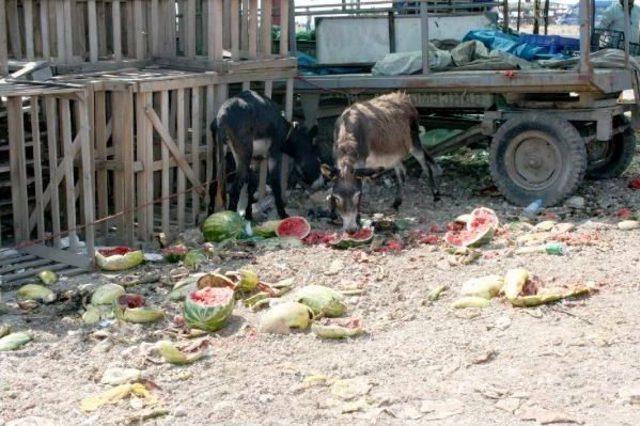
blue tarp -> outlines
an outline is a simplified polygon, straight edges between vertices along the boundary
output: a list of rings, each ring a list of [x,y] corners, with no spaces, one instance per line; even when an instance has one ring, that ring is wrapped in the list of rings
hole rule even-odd
[[[536,36],[525,34],[519,36],[502,32],[498,30],[486,30],[475,30],[471,31],[465,36],[464,41],[471,40],[477,40],[482,42],[490,51],[496,50],[506,52],[514,55],[526,60],[549,59],[563,59],[569,57],[571,53],[579,49],[579,40],[556,36]]]

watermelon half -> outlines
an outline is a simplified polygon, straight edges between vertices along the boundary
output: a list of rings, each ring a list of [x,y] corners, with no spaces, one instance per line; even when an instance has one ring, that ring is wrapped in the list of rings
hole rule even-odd
[[[282,220],[276,229],[276,235],[281,238],[286,237],[293,237],[297,238],[301,240],[308,236],[311,231],[311,227],[307,220],[302,217],[296,216],[298,217],[292,217]]]
[[[216,331],[223,327],[231,315],[235,306],[234,291],[226,287],[206,287],[189,294],[186,298],[184,304],[184,317],[185,321],[190,327],[207,331]]]
[[[447,243],[456,247],[477,247],[489,243],[493,237],[495,232],[499,225],[499,221],[494,211],[489,208],[481,207],[472,211],[470,215],[465,217],[466,221],[462,222],[455,221],[450,227],[444,238]]]
[[[373,239],[374,233],[373,229],[369,228],[363,228],[354,233],[348,234],[346,233],[339,237],[335,240],[330,243],[332,247],[339,249],[346,249],[370,243]]]

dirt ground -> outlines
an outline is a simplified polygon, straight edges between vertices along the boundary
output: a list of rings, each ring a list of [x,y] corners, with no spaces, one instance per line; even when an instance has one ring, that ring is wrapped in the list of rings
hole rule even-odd
[[[640,230],[618,231],[616,211],[626,206],[637,212],[640,207],[640,191],[626,188],[629,178],[640,171],[637,163],[622,179],[585,183],[579,194],[586,202],[585,208],[547,208],[542,214],[575,224],[568,256],[513,254],[513,240],[525,233],[507,227],[491,244],[480,249],[481,257],[471,264],[458,263],[443,245],[409,244],[399,252],[378,253],[361,250],[338,251],[321,245],[274,251],[250,251],[236,257],[222,257],[204,269],[254,269],[267,283],[293,276],[297,285],[320,284],[339,289],[362,288],[363,294],[348,297],[349,315],[361,318],[368,334],[344,341],[321,340],[308,331],[276,336],[255,331],[259,316],[238,303],[231,321],[221,332],[210,335],[211,355],[186,367],[155,362],[149,354],[154,342],[163,339],[177,340],[171,318],[182,311],[179,304],[168,301],[169,286],[156,283],[131,288],[167,310],[167,320],[147,326],[108,322],[96,327],[83,326],[76,302],[60,302],[25,313],[16,307],[13,292],[4,292],[5,311],[0,320],[18,330],[32,330],[35,339],[17,351],[0,353],[0,425],[136,423],[144,413],[159,415],[147,424],[399,424],[490,425],[543,424],[640,425],[640,309]],[[495,209],[503,224],[516,220],[523,210],[509,205],[490,188],[485,155],[479,152],[444,159],[443,201],[434,207],[421,178],[409,178],[405,202],[397,214],[390,208],[394,192],[378,181],[367,194],[369,212],[378,211],[400,218],[416,218],[415,228],[429,232],[432,224],[443,228],[451,219],[480,205]],[[556,285],[594,283],[599,291],[587,298],[532,308],[514,308],[505,300],[493,299],[489,308],[456,310],[450,307],[465,280],[522,266],[539,276],[543,282]],[[156,386],[151,392],[159,399],[155,408],[139,408],[139,401],[127,399],[86,414],[80,409],[80,400],[111,388],[99,381],[109,367],[137,368]],[[54,285],[59,290],[119,281],[118,276],[95,273]],[[305,213],[307,206],[299,193],[291,202],[290,213]],[[439,285],[449,286],[439,299],[432,302],[426,296]],[[170,265],[142,266],[141,271],[169,273]],[[332,228],[329,223],[313,221],[314,228]]]

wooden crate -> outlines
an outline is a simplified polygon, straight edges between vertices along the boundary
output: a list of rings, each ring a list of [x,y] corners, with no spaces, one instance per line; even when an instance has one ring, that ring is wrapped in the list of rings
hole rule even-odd
[[[68,238],[68,248],[74,255],[83,252],[88,260],[92,258],[94,239],[93,166],[88,101],[90,92],[74,88],[54,88],[21,84],[0,85],[0,97],[6,98],[4,122],[0,127],[7,127],[8,150],[10,175],[4,181],[11,187],[11,215],[1,217],[4,222],[9,221],[9,227],[1,226],[6,233],[2,239],[2,244],[23,247],[25,251],[41,252],[49,247],[51,252],[62,251],[64,238]],[[81,250],[80,243],[81,239],[86,245],[86,250]],[[85,258],[78,265],[88,265]],[[68,258],[60,253],[56,258]]]
[[[129,244],[138,240],[147,241],[160,231],[170,236],[200,223],[210,209],[209,186],[214,182],[216,166],[213,159],[214,143],[209,127],[219,107],[227,98],[230,84],[250,88],[253,81],[270,97],[274,80],[286,80],[289,90],[285,97],[285,107],[288,117],[292,116],[294,66],[286,69],[268,68],[260,72],[248,71],[220,74],[161,69],[129,70],[99,75],[60,76],[56,81],[82,85],[90,88],[92,109],[90,113],[94,154],[96,215],[98,237]],[[266,167],[261,175],[262,190],[266,179]]]
[[[288,25],[283,26],[279,52],[273,54],[271,44],[271,31],[273,3],[277,2],[284,13],[289,14],[289,0],[51,0],[2,0],[0,4],[0,22],[8,24],[0,26],[0,74],[7,74],[7,60],[46,60],[56,64],[62,73],[78,71],[89,72],[93,70],[116,69],[126,66],[142,66],[157,58],[179,58],[204,61],[213,70],[220,71],[218,67],[243,60],[256,61],[288,57]]]

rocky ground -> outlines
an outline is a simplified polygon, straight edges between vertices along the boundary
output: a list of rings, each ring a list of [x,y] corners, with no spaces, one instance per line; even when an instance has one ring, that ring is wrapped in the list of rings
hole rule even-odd
[[[361,293],[348,297],[349,315],[361,318],[368,334],[344,341],[323,340],[308,331],[276,336],[257,332],[258,315],[238,304],[231,321],[221,332],[204,337],[210,344],[210,356],[184,367],[161,363],[151,350],[157,340],[187,341],[172,320],[181,313],[180,305],[167,299],[171,284],[159,282],[130,287],[167,311],[167,320],[146,326],[107,321],[90,328],[82,323],[77,298],[26,311],[17,308],[14,292],[3,292],[4,311],[0,321],[16,330],[30,330],[35,338],[20,350],[0,353],[0,425],[136,423],[148,416],[148,424],[373,424],[545,424],[640,425],[639,313],[640,230],[618,230],[616,212],[626,207],[637,213],[640,191],[627,188],[628,179],[639,172],[637,164],[622,179],[586,183],[569,207],[546,209],[534,222],[549,218],[578,225],[562,239],[570,248],[566,256],[514,254],[515,241],[528,231],[507,225],[523,213],[495,194],[487,174],[486,158],[479,152],[470,152],[444,160],[443,201],[434,207],[420,178],[410,178],[405,203],[397,214],[390,209],[393,193],[380,181],[368,192],[368,212],[383,212],[395,218],[413,218],[410,227],[428,233],[480,205],[494,208],[505,226],[491,244],[480,249],[480,257],[468,263],[448,253],[442,242],[435,245],[410,242],[406,230],[388,238],[406,244],[402,250],[383,253],[361,250],[339,251],[320,245],[278,250],[227,251],[205,266],[205,270],[250,268],[269,283],[291,276],[297,285],[320,284],[339,289],[361,289]],[[470,278],[502,273],[513,267],[526,267],[548,285],[590,284],[599,290],[586,298],[531,308],[515,308],[497,297],[488,308],[452,309],[462,283]],[[143,383],[157,401],[129,397],[86,414],[81,408],[80,401],[113,388],[100,382],[106,370],[114,367],[140,369]],[[104,282],[122,282],[122,276],[97,273],[55,283],[54,288],[62,293],[79,287],[86,292]],[[149,263],[136,272],[167,276],[173,266]],[[292,200],[291,211],[305,212],[309,206],[300,198]],[[448,287],[437,300],[429,301],[429,292],[440,285]],[[331,224],[314,220],[314,229],[331,228]]]

